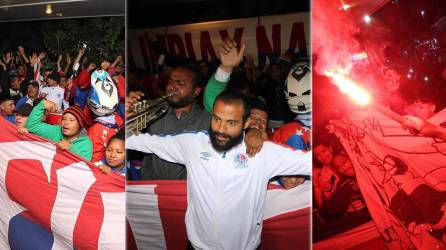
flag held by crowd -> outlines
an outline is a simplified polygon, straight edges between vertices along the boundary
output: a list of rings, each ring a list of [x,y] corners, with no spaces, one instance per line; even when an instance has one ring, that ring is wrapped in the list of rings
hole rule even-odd
[[[331,129],[341,141],[354,166],[358,183],[371,215],[378,231],[390,249],[445,249],[446,223],[444,209],[446,202],[446,142],[428,137],[413,135],[402,129],[400,124],[373,110],[355,112],[348,119],[331,121]],[[436,125],[446,120],[446,112],[440,112],[428,120]]]
[[[27,134],[21,135],[17,133],[17,128],[0,117],[0,126],[2,130],[0,137],[0,212],[0,249],[125,249],[125,179],[118,175],[113,173],[109,175],[104,174],[92,164],[69,152],[60,150],[52,143],[35,135]]]
[[[127,218],[129,227],[127,233],[127,249],[170,249],[184,250],[188,244],[184,219],[187,203],[186,181],[133,181],[127,182]],[[310,233],[311,193],[311,183],[306,183],[289,190],[284,189],[274,185],[270,185],[267,195],[260,249],[279,249],[283,250],[302,249],[309,249],[311,244]]]

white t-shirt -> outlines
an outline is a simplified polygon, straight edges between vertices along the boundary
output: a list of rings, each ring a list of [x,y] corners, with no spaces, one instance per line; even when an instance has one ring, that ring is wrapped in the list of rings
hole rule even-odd
[[[271,142],[265,142],[261,151],[251,158],[246,155],[246,147],[243,142],[225,153],[217,152],[212,146],[207,131],[187,132],[173,135],[161,136],[146,134],[135,135],[126,139],[126,148],[159,155],[164,160],[184,164],[187,170],[187,195],[188,205],[185,218],[188,238],[195,249],[256,249],[260,243],[260,238],[268,183],[271,177],[282,175],[311,175],[312,169],[312,158],[310,153],[290,149]]]
[[[69,106],[68,102],[64,99],[64,94],[65,90],[62,88],[58,86],[50,87],[49,86],[41,89],[40,94],[40,96],[46,98],[46,99],[55,103],[57,107],[57,112],[59,113],[63,110],[67,109]]]

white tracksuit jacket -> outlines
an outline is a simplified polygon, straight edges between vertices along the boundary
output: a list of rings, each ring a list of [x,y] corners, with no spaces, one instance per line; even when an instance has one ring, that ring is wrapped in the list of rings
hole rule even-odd
[[[265,142],[261,151],[252,158],[247,157],[245,144],[241,143],[225,153],[219,153],[213,149],[207,130],[199,132],[186,132],[173,135],[161,136],[146,134],[135,135],[126,139],[126,148],[149,153],[153,153],[168,161],[184,164],[187,170],[187,197],[188,205],[185,218],[188,238],[195,249],[205,249],[252,250],[257,248],[260,243],[263,216],[268,182],[270,178],[279,175],[312,175],[311,154],[289,148],[270,142]]]

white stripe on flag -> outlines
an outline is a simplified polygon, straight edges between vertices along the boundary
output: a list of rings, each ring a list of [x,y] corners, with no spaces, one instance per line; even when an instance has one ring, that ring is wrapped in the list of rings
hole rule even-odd
[[[162,250],[166,249],[164,233],[158,207],[158,199],[154,189],[155,189],[156,185],[127,185],[127,217],[133,233],[138,249]]]
[[[82,204],[89,189],[96,180],[89,167],[83,162],[79,162],[67,166],[56,171],[58,183],[57,195],[52,212],[51,219],[51,227],[54,237],[53,249],[73,249],[73,235],[74,229]]]
[[[125,192],[117,193],[110,193],[102,192],[101,195],[103,203],[104,209],[104,219],[102,224],[100,233],[98,241],[98,249],[109,250],[124,250],[126,245],[125,242],[125,227],[126,229],[125,220],[125,203],[122,201],[125,201]]]
[[[18,141],[16,142],[6,142],[0,143],[0,200],[2,203],[0,206],[0,239],[0,249],[9,249],[8,235],[9,225],[11,218],[25,210],[24,208],[15,202],[11,201],[9,196],[6,191],[6,182],[5,184],[6,171],[9,161],[15,159],[39,159],[40,155],[42,154],[51,159],[49,160],[40,160],[49,180],[50,173],[49,172],[52,164],[52,160],[56,152],[55,146],[49,143],[22,141]],[[31,153],[25,157],[17,155],[18,152],[29,149]],[[40,149],[34,151],[35,147]]]
[[[312,189],[312,185],[310,181],[305,181],[303,184],[296,187],[288,190],[282,189],[278,189],[268,190],[267,195],[264,214],[264,220],[268,219],[275,216],[289,212],[309,207],[311,206]]]

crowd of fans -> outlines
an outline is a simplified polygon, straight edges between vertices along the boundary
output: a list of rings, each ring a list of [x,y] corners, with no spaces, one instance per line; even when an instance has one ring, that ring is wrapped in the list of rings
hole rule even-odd
[[[219,48],[219,58],[211,61],[182,59],[173,59],[166,55],[161,56],[166,59],[156,72],[148,72],[141,70],[128,70],[128,89],[130,93],[140,93],[137,98],[155,99],[174,92],[175,96],[168,99],[169,111],[143,131],[153,134],[162,134],[189,131],[205,130],[209,129],[210,114],[214,101],[218,94],[224,90],[234,90],[243,93],[250,101],[252,110],[248,122],[248,127],[246,137],[250,138],[250,128],[256,128],[263,140],[270,139],[303,150],[310,150],[311,114],[311,81],[306,81],[304,85],[309,89],[304,93],[310,102],[303,106],[302,112],[297,112],[306,115],[309,122],[302,122],[296,116],[297,109],[292,111],[288,105],[290,99],[302,98],[302,94],[286,98],[287,88],[286,83],[297,85],[297,80],[292,83],[287,79],[295,76],[290,73],[295,71],[294,64],[305,65],[304,73],[312,74],[309,70],[307,58],[302,58],[288,51],[266,65],[255,65],[253,55],[244,55],[245,45],[238,44],[227,38]],[[187,179],[184,166],[163,161],[153,154],[144,155],[134,151],[129,151],[130,170],[127,178],[134,180]],[[310,179],[306,176],[283,176],[271,180],[287,188],[292,188]]]
[[[366,204],[361,194],[356,178],[355,171],[348,156],[344,151],[337,137],[331,133],[329,121],[347,117],[351,108],[342,109],[339,105],[340,100],[335,109],[326,109],[339,111],[318,118],[314,125],[319,129],[314,139],[313,150],[314,163],[313,178],[314,189],[313,196],[313,205],[314,209],[313,224],[315,228],[314,240],[317,241],[371,220]],[[444,98],[440,98],[445,94],[446,70],[439,76],[416,80],[412,68],[408,74],[397,68],[384,67],[374,71],[369,69],[366,74],[369,80],[368,90],[374,90],[373,96],[377,102],[387,107],[404,118],[402,127],[414,135],[423,133],[426,137],[431,135],[423,129],[423,124],[437,112],[443,109],[446,105]],[[319,76],[322,81],[330,81],[326,78]]]
[[[107,173],[111,170],[125,175],[125,166],[124,161],[125,155],[123,129],[125,90],[125,74],[123,57],[119,55],[112,64],[105,59],[98,67],[94,62],[88,62],[85,48],[80,48],[74,60],[68,54],[59,56],[56,63],[57,68],[49,67],[52,63],[45,52],[27,52],[23,46],[17,46],[17,52],[9,51],[0,56],[1,81],[0,98],[0,115],[15,126],[19,134],[31,133],[45,138],[56,143],[57,148],[68,151],[96,164],[103,172]]]

